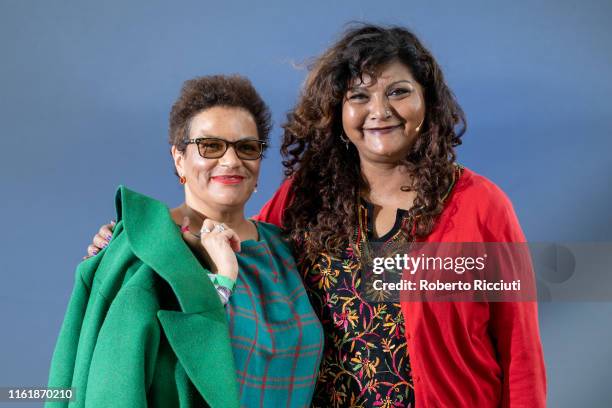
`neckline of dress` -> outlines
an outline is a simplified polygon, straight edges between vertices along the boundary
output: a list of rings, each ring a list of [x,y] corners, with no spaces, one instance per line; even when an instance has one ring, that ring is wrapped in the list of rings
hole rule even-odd
[[[394,223],[390,230],[378,238],[374,236],[374,219],[373,215],[374,211],[374,204],[363,197],[360,197],[360,203],[366,210],[366,220],[367,230],[366,232],[368,241],[373,242],[385,242],[392,238],[400,229],[403,221],[409,211],[402,208],[396,208],[396,215]]]

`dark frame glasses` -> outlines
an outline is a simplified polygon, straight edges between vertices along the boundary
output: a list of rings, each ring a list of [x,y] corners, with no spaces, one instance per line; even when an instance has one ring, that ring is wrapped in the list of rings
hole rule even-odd
[[[243,160],[256,160],[262,157],[264,149],[267,143],[258,139],[243,139],[235,142],[231,142],[221,138],[215,137],[205,137],[201,138],[183,140],[185,144],[196,144],[201,157],[209,159],[215,159],[223,157],[230,146],[233,147],[237,157]]]

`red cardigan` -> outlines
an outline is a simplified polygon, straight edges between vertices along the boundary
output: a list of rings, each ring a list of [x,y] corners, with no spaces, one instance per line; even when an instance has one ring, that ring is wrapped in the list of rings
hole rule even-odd
[[[537,307],[536,302],[507,302],[487,303],[465,302],[402,302],[402,310],[406,324],[406,334],[411,363],[417,407],[474,407],[478,408],[499,407],[545,407],[546,391],[546,377],[538,326]],[[424,241],[429,242],[526,242],[510,200],[497,186],[487,179],[465,168],[453,189],[433,231]],[[281,214],[291,201],[290,180],[286,180],[257,216],[259,220],[281,225]]]

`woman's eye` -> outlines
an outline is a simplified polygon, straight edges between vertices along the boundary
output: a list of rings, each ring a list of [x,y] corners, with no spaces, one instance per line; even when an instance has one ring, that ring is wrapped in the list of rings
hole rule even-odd
[[[221,143],[217,142],[206,142],[202,145],[209,151],[211,151],[220,150],[222,147]]]
[[[394,88],[396,89],[392,89],[389,93],[389,96],[399,96],[409,94],[413,91],[412,90],[404,88]]]
[[[349,100],[360,101],[358,100],[363,100],[367,99],[367,95],[358,93],[354,94],[349,95]]]
[[[249,144],[243,144],[239,146],[239,149],[245,152],[251,152],[257,150],[257,148],[255,145]]]

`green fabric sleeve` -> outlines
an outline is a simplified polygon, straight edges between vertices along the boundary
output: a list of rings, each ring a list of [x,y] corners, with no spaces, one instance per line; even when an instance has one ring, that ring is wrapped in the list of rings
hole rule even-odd
[[[57,387],[61,388],[76,387],[80,387],[79,378],[75,378],[74,374],[77,363],[77,351],[84,317],[89,299],[89,291],[84,283],[81,279],[81,275],[77,272],[77,278],[56,345],[51,364],[48,387]],[[68,407],[68,401],[57,401],[55,402],[46,402],[45,408],[63,408]]]
[[[222,286],[230,290],[231,291],[233,291],[234,287],[235,287],[236,281],[228,277],[221,275],[210,273],[208,273],[208,277],[211,279],[212,283],[216,286]]]
[[[153,293],[143,288],[132,286],[123,288],[112,303],[98,336],[90,367],[86,395],[86,407],[118,407],[135,408],[147,406],[147,392],[152,380],[159,346],[161,330],[156,315],[159,306]]]

